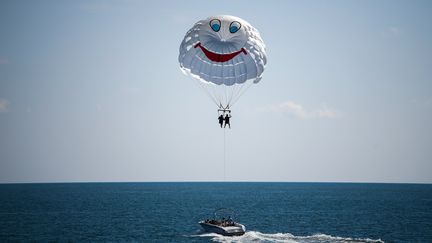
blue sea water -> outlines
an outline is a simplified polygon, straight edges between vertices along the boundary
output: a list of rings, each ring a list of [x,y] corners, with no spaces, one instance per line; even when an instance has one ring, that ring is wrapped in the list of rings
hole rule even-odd
[[[346,183],[64,183],[56,184],[0,184],[0,242],[53,242],[189,242],[384,242],[432,242],[432,185],[420,184],[368,184]],[[212,215],[213,210],[221,207],[229,207],[236,211],[239,221],[247,227],[247,234],[237,237],[228,237],[202,232],[197,222]]]

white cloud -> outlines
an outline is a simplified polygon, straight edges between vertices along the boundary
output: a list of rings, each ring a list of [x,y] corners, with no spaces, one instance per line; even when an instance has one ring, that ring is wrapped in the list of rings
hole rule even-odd
[[[324,103],[318,108],[314,109],[307,109],[300,104],[296,103],[292,101],[287,101],[275,105],[271,105],[263,109],[259,109],[262,111],[269,111],[271,112],[287,114],[295,118],[302,119],[306,119],[327,118],[335,118],[339,116],[339,112],[334,109],[329,107]]]
[[[3,98],[0,98],[0,113],[3,113],[8,112],[8,108],[10,103],[9,101]]]
[[[303,119],[307,118],[308,115],[305,109],[302,105],[294,103],[293,101],[286,101],[288,102],[284,102],[277,105],[274,110],[277,111],[281,112],[285,112],[289,113],[295,117]]]

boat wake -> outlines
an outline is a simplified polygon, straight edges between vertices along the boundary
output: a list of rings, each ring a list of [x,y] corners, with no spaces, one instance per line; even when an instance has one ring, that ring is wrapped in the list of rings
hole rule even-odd
[[[214,233],[206,233],[194,236],[201,237],[209,237],[212,241],[228,243],[233,242],[274,242],[297,243],[384,243],[384,241],[365,238],[349,238],[334,236],[323,234],[316,234],[309,236],[296,236],[289,233],[285,233],[267,234],[255,231],[247,231],[244,235],[231,237],[229,236],[224,236]]]

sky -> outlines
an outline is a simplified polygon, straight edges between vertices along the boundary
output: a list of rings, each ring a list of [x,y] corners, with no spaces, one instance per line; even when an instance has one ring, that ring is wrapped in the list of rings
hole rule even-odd
[[[0,183],[43,182],[170,181],[224,181],[224,135],[226,143],[226,181],[363,182],[432,183],[432,24],[432,1],[422,1],[155,1],[12,1],[0,1]],[[232,108],[231,129],[223,130],[218,126],[216,106],[193,82],[180,71],[178,61],[179,46],[186,32],[197,21],[218,14],[228,14],[243,18],[259,30],[266,45],[268,62],[261,82],[251,87]]]

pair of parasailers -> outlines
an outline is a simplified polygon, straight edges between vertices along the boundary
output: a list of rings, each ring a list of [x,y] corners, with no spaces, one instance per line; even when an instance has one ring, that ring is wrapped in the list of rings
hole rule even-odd
[[[231,111],[227,111],[229,112],[224,116],[222,113],[218,118],[218,120],[221,128],[224,127],[224,128],[228,125],[230,129],[230,125]]]

